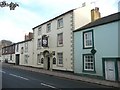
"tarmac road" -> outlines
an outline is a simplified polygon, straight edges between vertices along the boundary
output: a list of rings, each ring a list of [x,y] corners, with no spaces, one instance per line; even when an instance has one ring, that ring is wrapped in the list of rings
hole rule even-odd
[[[50,88],[55,89],[70,88],[111,88],[111,87],[95,84],[82,81],[73,80],[65,78],[63,78],[55,76],[45,74],[41,73],[33,72],[17,68],[6,66],[3,65],[2,70],[0,70],[0,73],[2,73],[2,88]]]

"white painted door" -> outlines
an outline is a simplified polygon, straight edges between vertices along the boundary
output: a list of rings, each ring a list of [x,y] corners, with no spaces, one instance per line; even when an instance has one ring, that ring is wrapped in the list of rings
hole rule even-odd
[[[105,61],[105,76],[106,80],[116,81],[115,80],[115,66],[114,61],[107,61],[109,60]]]
[[[118,76],[119,74],[118,78],[119,76],[119,82],[120,80],[120,61],[118,61]]]

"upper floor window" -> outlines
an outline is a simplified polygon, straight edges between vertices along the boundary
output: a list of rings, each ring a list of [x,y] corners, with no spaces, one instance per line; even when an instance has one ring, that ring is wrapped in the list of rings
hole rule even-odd
[[[41,38],[39,38],[37,43],[37,47],[40,48],[42,46],[42,42]]]
[[[63,33],[61,33],[57,35],[57,44],[58,46],[62,46],[63,44]]]
[[[19,49],[19,44],[17,44],[16,46],[16,50],[18,53]]]
[[[25,42],[25,52],[28,52],[28,42]]]
[[[47,33],[51,31],[51,23],[50,23],[48,24],[47,25]]]
[[[61,19],[58,19],[57,26],[58,28],[62,28],[63,26],[63,18],[59,18]]]
[[[2,54],[6,53],[5,52],[5,48],[2,48]]]
[[[28,58],[29,56],[28,55],[24,55],[24,64],[28,64]]]
[[[23,52],[24,48],[22,46],[21,48],[21,54],[23,54]]]
[[[83,48],[92,48],[93,46],[93,31],[91,30],[89,31],[83,32],[83,46],[84,44]]]
[[[42,33],[42,27],[40,27],[42,26],[38,27],[38,35],[41,35]]]

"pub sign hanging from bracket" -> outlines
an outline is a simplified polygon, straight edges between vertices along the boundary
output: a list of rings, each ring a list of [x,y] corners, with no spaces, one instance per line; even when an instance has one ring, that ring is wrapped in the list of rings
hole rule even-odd
[[[48,47],[48,36],[47,35],[43,35],[42,38],[42,47]]]

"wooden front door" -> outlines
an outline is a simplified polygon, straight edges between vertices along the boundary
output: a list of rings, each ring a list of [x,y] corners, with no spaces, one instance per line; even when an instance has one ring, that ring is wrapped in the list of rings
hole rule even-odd
[[[48,57],[48,61],[47,70],[51,69],[50,68],[50,57]]]

